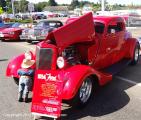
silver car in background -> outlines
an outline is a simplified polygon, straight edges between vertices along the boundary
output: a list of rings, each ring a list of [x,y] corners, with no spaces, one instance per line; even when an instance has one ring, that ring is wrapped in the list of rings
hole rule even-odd
[[[25,40],[29,43],[33,43],[31,42],[36,41],[38,42],[46,39],[46,35],[47,36],[49,32],[53,31],[53,30],[58,28],[64,25],[63,24],[61,21],[55,20],[42,20],[44,21],[40,21],[35,27],[30,29],[31,28],[28,28],[22,31],[22,35],[21,33],[20,38],[21,40]]]

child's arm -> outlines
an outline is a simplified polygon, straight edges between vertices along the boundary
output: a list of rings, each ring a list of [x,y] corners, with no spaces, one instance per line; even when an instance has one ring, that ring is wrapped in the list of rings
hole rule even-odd
[[[27,72],[28,76],[29,76],[33,77],[34,75],[34,71],[35,70],[32,69],[28,70],[28,74]]]
[[[21,75],[19,76],[23,75],[27,75],[27,72],[22,69],[19,69],[18,71],[18,75]]]

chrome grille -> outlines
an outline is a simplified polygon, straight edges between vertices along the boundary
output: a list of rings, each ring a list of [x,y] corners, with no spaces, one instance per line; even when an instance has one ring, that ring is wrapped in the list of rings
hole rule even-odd
[[[53,50],[50,48],[43,48],[37,47],[36,56],[36,68],[42,70],[50,70],[51,68],[52,62]]]

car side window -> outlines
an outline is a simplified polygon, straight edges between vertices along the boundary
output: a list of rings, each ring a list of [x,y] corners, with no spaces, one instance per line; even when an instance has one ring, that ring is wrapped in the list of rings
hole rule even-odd
[[[124,27],[122,22],[118,22],[117,25],[118,32],[123,31]]]
[[[37,27],[43,27],[44,26],[44,22],[39,22],[37,25]]]
[[[109,25],[108,27],[108,31],[106,32],[110,33],[108,34],[115,33],[123,31],[124,27],[123,28],[123,23],[121,22],[117,22],[117,24],[115,25]],[[115,31],[115,32],[114,33],[114,31]]]

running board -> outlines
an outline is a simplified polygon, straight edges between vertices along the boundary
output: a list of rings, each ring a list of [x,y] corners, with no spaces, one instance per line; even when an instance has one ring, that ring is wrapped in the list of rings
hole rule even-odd
[[[114,64],[109,67],[102,69],[101,71],[106,73],[114,75],[121,71],[121,70],[131,63],[131,59],[122,59],[122,60]]]

